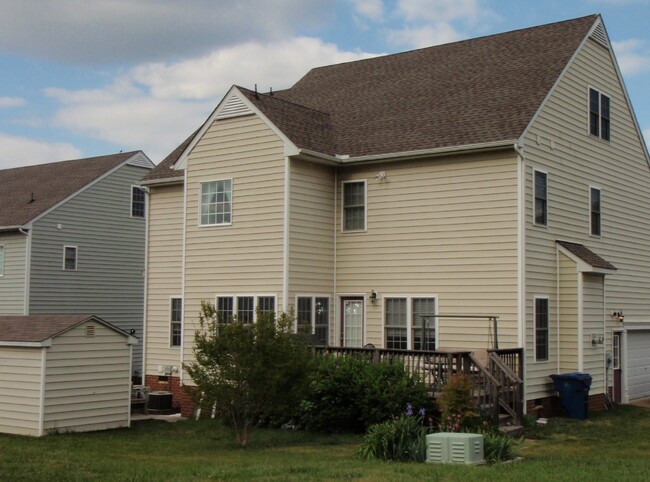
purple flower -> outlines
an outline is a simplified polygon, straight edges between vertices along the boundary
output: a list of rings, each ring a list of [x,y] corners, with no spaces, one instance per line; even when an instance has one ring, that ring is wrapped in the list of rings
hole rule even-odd
[[[409,403],[407,403],[406,409],[406,413],[409,417],[413,416],[413,409],[411,404]]]
[[[418,412],[419,416],[424,417],[425,415],[425,410],[424,408],[420,408]]]

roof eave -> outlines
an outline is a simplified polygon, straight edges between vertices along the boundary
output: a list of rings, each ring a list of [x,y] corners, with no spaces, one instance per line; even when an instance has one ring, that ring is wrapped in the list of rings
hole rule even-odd
[[[182,184],[186,178],[183,176],[176,176],[178,177],[168,178],[155,179],[144,181],[140,181],[138,185],[145,186],[159,186],[177,184]]]

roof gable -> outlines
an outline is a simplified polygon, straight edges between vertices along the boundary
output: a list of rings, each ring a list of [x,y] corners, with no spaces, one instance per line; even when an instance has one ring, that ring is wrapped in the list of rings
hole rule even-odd
[[[0,227],[19,227],[27,224],[118,167],[125,163],[152,168],[153,164],[140,150],[125,153],[37,165],[10,169],[0,170],[0,198],[3,202],[0,206]]]
[[[586,272],[591,272],[603,274],[610,274],[617,270],[617,268],[582,244],[558,240],[556,242],[560,251],[572,259],[578,264],[579,271]]]

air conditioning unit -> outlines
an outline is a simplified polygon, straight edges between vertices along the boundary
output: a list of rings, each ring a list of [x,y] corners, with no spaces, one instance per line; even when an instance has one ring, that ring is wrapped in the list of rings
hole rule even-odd
[[[440,432],[441,433],[430,434],[426,436],[427,451],[426,458],[426,463],[447,463],[473,465],[483,464],[485,462],[484,457],[484,446],[483,435],[479,434],[462,433]]]

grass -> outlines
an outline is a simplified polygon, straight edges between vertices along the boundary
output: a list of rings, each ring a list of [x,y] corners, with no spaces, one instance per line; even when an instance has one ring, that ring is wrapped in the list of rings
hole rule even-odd
[[[242,450],[235,445],[232,431],[214,421],[191,421],[172,423],[154,420],[135,422],[131,429],[92,433],[51,435],[40,439],[0,435],[0,481],[73,481],[96,480],[125,481],[242,481],[257,480],[280,481],[316,481],[335,480],[380,481],[452,480],[479,481],[497,480],[501,482],[526,480],[539,481],[647,480],[650,466],[650,408],[622,406],[608,413],[594,414],[586,421],[552,419],[547,427],[533,430],[517,448],[525,460],[517,463],[475,467],[362,461],[356,454],[363,438],[351,435],[327,435],[259,429],[253,432],[249,448]]]

